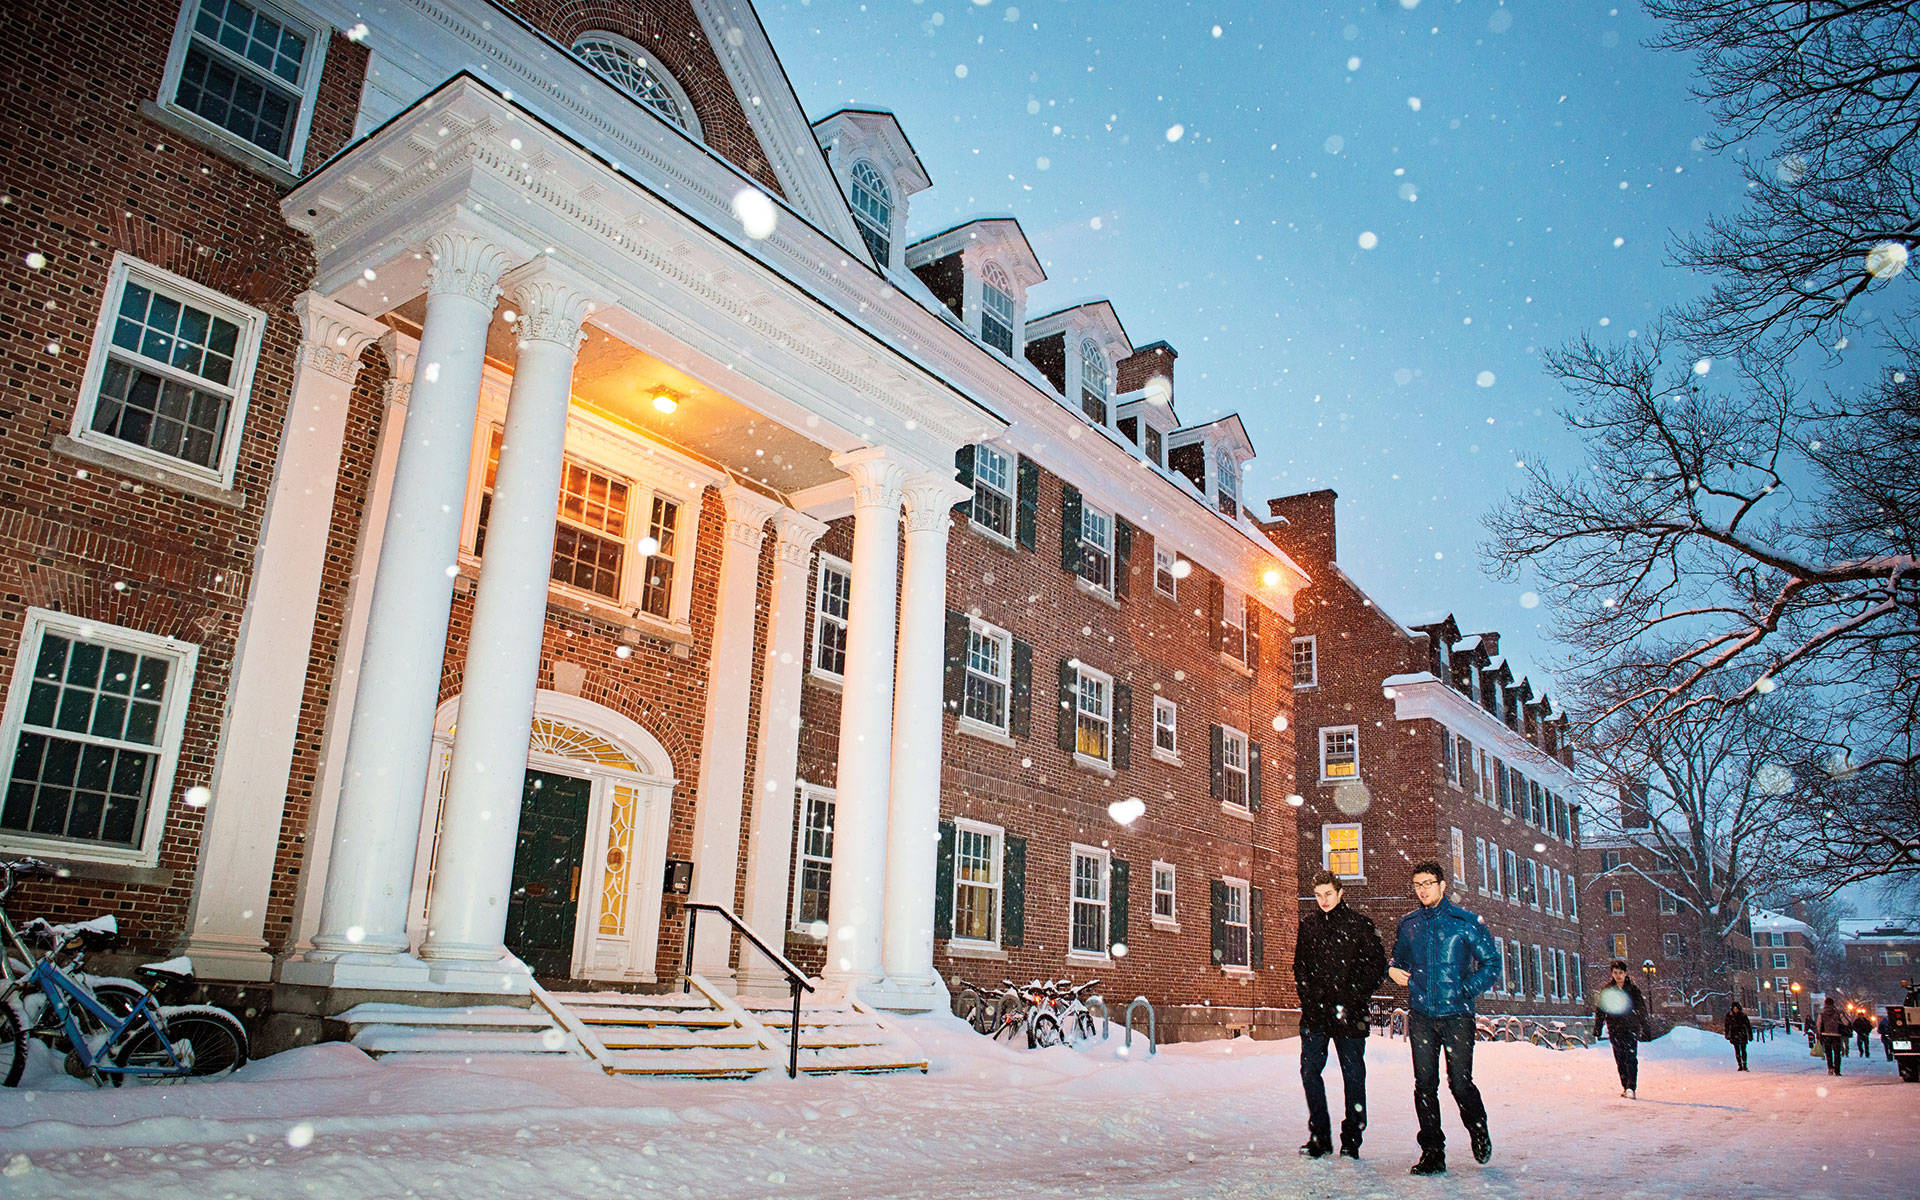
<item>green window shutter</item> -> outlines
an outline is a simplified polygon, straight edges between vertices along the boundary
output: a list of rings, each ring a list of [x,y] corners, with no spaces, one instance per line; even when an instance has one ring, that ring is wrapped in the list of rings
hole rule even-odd
[[[935,885],[934,935],[936,939],[950,939],[952,935],[952,905],[955,875],[955,824],[950,821],[940,821],[938,825],[939,835]]]
[[[1078,671],[1073,659],[1061,660],[1059,671],[1059,701],[1057,735],[1057,745],[1064,753],[1073,754],[1076,744]]]
[[[1070,573],[1077,573],[1079,569],[1082,528],[1082,496],[1080,491],[1070,485],[1064,485],[1062,502],[1061,555],[1062,569]]]
[[[947,711],[958,713],[960,709],[963,695],[970,624],[965,614],[949,609],[945,615],[943,699]]]
[[[1129,863],[1115,857],[1110,863],[1110,939],[1110,943],[1125,945],[1128,941],[1129,889]]]
[[[1131,689],[1129,685],[1116,683],[1114,687],[1113,722],[1113,734],[1111,752],[1111,765],[1117,770],[1130,770],[1131,728]]]
[[[1134,528],[1116,515],[1114,525],[1114,594],[1117,599],[1127,599],[1130,571],[1129,563],[1134,533]]]
[[[1215,724],[1210,727],[1210,796],[1217,801],[1225,800],[1224,779],[1224,731],[1222,726]]]
[[[1209,647],[1217,652],[1223,652],[1225,646],[1224,623],[1224,603],[1223,584],[1217,576],[1209,580]]]
[[[1246,665],[1257,673],[1259,667],[1260,651],[1260,606],[1249,596],[1245,602],[1246,638]]]
[[[1262,893],[1259,888],[1249,887],[1250,966],[1256,970],[1264,967],[1264,947]]]
[[[1248,802],[1250,811],[1257,812],[1261,810],[1262,796],[1262,755],[1260,743],[1249,741],[1249,752]]]
[[[1005,847],[1003,855],[1003,887],[1002,946],[1017,947],[1023,945],[1027,839],[1008,834],[1005,838]]]
[[[957,449],[955,456],[956,482],[971,490],[974,480],[975,445],[968,445]],[[973,498],[969,497],[954,505],[955,513],[970,515]]]
[[[1039,482],[1039,469],[1036,462],[1024,456],[1018,458],[1017,473],[1016,543],[1020,548],[1030,550],[1035,549],[1037,538],[1037,517]]]
[[[1211,943],[1212,963],[1217,966],[1223,962],[1226,949],[1226,928],[1224,919],[1227,903],[1227,885],[1222,880],[1213,880],[1210,884],[1211,912]]]
[[[1031,735],[1032,677],[1032,663],[1033,653],[1031,645],[1018,639],[1013,639],[1010,698],[1009,727],[1011,736],[1023,738]]]

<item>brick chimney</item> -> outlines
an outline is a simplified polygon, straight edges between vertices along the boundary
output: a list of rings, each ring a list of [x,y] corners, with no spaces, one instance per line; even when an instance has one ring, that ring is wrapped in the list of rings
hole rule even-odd
[[[1151,378],[1157,375],[1166,379],[1169,398],[1171,398],[1174,378],[1174,368],[1177,351],[1163,340],[1138,349],[1135,353],[1118,364],[1116,394],[1122,395],[1143,389]]]
[[[1329,489],[1268,500],[1269,513],[1274,517],[1283,518],[1287,524],[1269,523],[1263,525],[1274,542],[1313,574],[1316,567],[1337,561],[1335,510],[1336,493]]]

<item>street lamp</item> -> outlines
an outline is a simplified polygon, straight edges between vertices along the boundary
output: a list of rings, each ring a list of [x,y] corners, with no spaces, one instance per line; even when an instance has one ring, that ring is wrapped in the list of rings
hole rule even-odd
[[[1791,1006],[1792,1017],[1799,1020],[1800,1012],[1798,1001],[1802,988],[1801,982],[1795,981],[1790,984],[1790,991],[1792,995]]]

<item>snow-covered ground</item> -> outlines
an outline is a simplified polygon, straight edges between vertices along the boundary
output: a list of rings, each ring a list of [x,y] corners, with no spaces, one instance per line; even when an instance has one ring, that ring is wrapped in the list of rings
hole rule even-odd
[[[1489,1167],[1475,1166],[1447,1096],[1450,1175],[1411,1180],[1415,1128],[1406,1042],[1371,1038],[1368,1058],[1372,1121],[1361,1161],[1299,1159],[1306,1124],[1297,1073],[1297,1041],[1187,1044],[1127,1060],[1113,1042],[1083,1051],[1010,1049],[989,1043],[949,1020],[907,1022],[935,1062],[928,1076],[670,1083],[610,1078],[579,1061],[372,1062],[345,1045],[322,1045],[269,1058],[220,1083],[96,1091],[52,1073],[50,1059],[36,1059],[28,1090],[0,1094],[0,1197],[340,1197],[764,1197],[1388,1197],[1778,1197],[1863,1199],[1920,1195],[1920,1084],[1902,1084],[1887,1062],[1849,1059],[1847,1075],[1831,1080],[1798,1038],[1753,1047],[1751,1074],[1736,1074],[1723,1040],[1686,1029],[1643,1048],[1640,1100],[1619,1099],[1609,1050],[1557,1052],[1523,1045],[1481,1044],[1475,1066],[1490,1112],[1496,1153]],[[1338,1105],[1338,1066],[1328,1066],[1330,1092]]]

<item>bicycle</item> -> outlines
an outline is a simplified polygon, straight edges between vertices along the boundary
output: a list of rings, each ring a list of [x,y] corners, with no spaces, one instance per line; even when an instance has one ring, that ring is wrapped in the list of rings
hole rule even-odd
[[[184,957],[140,966],[141,991],[129,1012],[118,1014],[59,964],[60,947],[38,955],[12,923],[3,906],[17,878],[46,872],[45,865],[30,859],[0,865],[0,934],[28,968],[25,978],[15,978],[10,965],[6,985],[0,992],[0,1060],[6,1064],[0,1082],[16,1087],[24,1071],[28,1037],[67,1045],[67,1071],[98,1086],[104,1081],[118,1087],[129,1079],[176,1079],[212,1077],[233,1071],[246,1063],[250,1048],[244,1027],[229,1012],[212,1006],[161,1006],[156,998],[160,990],[188,986],[193,982],[192,962]],[[34,989],[53,1017],[30,1023],[22,1003]]]
[[[997,991],[984,988],[964,980],[955,980],[956,992],[953,999],[953,1012],[984,1036],[994,1036],[1011,1023],[1018,1023],[1020,999],[1017,992],[1008,985]]]
[[[39,917],[27,922],[20,931],[23,942],[52,956],[70,976],[80,981],[104,1005],[119,1017],[133,1012],[143,989],[134,981],[120,977],[92,975],[86,971],[87,959],[92,953],[113,948],[119,943],[117,919],[110,914],[74,924],[54,925]],[[25,992],[21,1002],[29,1021],[28,1036],[45,1041],[61,1054],[72,1048],[64,1043],[64,1030],[54,1011],[40,992]],[[10,955],[0,956],[0,985],[23,984],[32,967]]]

